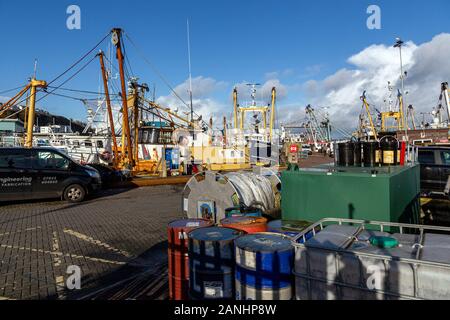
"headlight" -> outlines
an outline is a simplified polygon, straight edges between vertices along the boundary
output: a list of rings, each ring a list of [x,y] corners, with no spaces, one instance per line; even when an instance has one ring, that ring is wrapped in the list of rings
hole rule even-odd
[[[100,179],[100,175],[97,171],[89,170],[87,171],[90,177]]]

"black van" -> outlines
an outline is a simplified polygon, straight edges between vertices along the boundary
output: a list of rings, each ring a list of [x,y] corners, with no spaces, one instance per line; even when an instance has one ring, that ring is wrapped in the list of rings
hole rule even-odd
[[[32,199],[38,199],[60,197],[70,202],[79,202],[83,201],[86,195],[97,191],[101,186],[101,180],[99,172],[93,168],[88,166],[83,166],[75,162],[67,156],[55,149],[50,147],[44,147],[40,148],[0,148],[0,201],[6,201]]]
[[[421,187],[423,195],[430,195],[434,193],[443,194],[450,175],[450,147],[419,147],[418,152],[418,159],[421,169]]]

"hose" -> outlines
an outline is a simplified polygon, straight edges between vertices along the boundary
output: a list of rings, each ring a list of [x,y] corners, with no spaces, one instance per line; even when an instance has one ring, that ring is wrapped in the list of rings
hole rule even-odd
[[[275,197],[272,185],[269,179],[264,176],[253,174],[255,173],[227,173],[225,175],[235,188],[242,203],[249,207],[259,207],[264,211],[275,209]]]

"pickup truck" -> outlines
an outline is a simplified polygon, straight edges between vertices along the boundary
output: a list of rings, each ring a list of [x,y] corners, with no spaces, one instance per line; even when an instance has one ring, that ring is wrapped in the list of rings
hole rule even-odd
[[[418,150],[418,160],[420,164],[421,178],[421,193],[426,196],[439,195],[446,195],[448,198],[448,193],[445,194],[448,181],[449,181],[450,171],[450,147],[436,147],[420,147]]]

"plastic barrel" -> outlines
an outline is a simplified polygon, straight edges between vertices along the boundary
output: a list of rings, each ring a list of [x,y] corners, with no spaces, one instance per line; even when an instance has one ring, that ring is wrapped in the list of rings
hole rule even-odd
[[[239,216],[232,217],[223,219],[220,222],[223,227],[227,227],[236,229],[244,231],[249,234],[253,233],[262,232],[267,232],[267,219],[263,217]]]
[[[229,228],[217,227],[209,227],[192,230],[189,234],[189,249],[190,287],[189,294],[190,298],[196,300],[229,299],[233,299],[235,291],[234,274],[235,270],[234,249],[234,240],[246,233],[243,231]]]
[[[339,146],[339,165],[342,166],[353,166],[354,164],[354,143],[350,142],[345,142],[347,143],[340,143]]]
[[[378,162],[376,157],[377,155],[377,150],[379,149],[379,145],[378,142],[374,141],[372,142],[364,142],[363,145],[363,157],[364,167],[373,167],[377,166]]]
[[[168,226],[168,262],[169,296],[170,300],[184,300],[188,299],[189,279],[188,241],[187,233],[196,228],[209,226],[213,225],[211,221],[200,219],[185,219],[171,222]]]
[[[293,296],[293,278],[291,270],[293,265],[294,251],[290,237],[281,234],[273,233],[257,233],[238,238],[235,242],[236,248],[236,300],[290,300]]]

